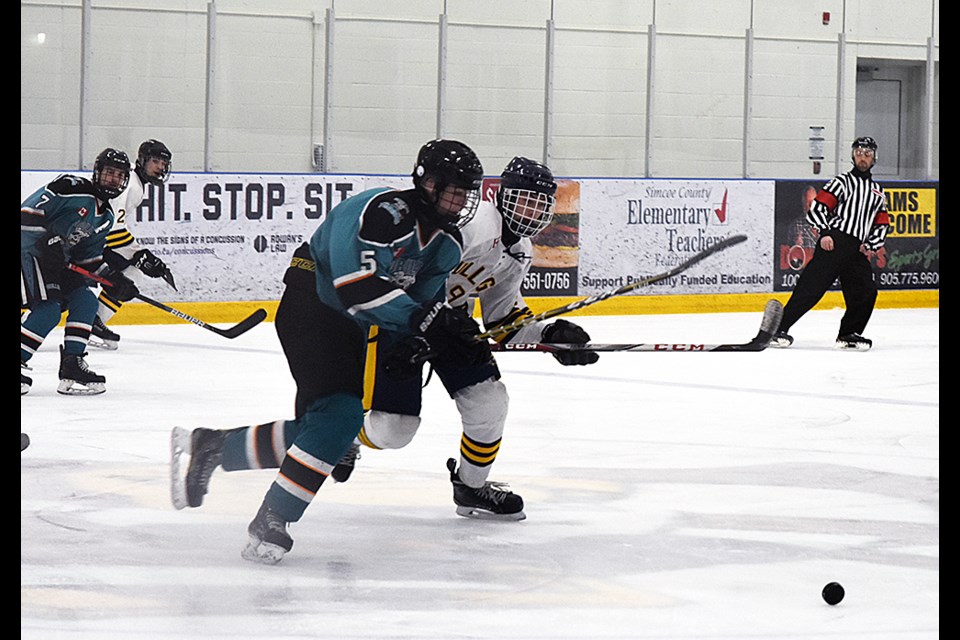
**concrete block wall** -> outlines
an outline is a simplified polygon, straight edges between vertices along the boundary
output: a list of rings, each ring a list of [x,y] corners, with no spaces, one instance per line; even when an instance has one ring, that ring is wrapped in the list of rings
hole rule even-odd
[[[147,136],[162,139],[174,150],[176,170],[283,172],[312,171],[314,145],[324,141],[328,172],[408,172],[418,146],[438,133],[438,17],[445,13],[448,24],[442,133],[474,145],[491,174],[517,153],[542,158],[546,147],[558,175],[681,177],[744,177],[746,30],[753,34],[752,94],[746,175],[750,177],[803,178],[811,176],[807,139],[810,125],[824,125],[826,174],[833,173],[837,144],[847,146],[855,128],[857,60],[877,57],[923,65],[931,37],[939,61],[939,0],[825,0],[815,5],[794,0],[590,0],[516,1],[426,0],[390,4],[368,0],[284,0],[266,3],[249,0],[60,0],[21,1],[21,169],[88,169],[100,148],[116,145],[132,153]],[[547,20],[555,29],[549,146],[544,144]],[[937,61],[933,113],[916,116],[932,125],[936,178],[939,170],[939,65]],[[335,15],[331,85],[326,86],[327,11]],[[846,72],[837,131],[838,67]],[[647,80],[652,68],[655,85],[651,114],[647,106]],[[837,63],[840,33],[848,42],[842,67]],[[655,59],[649,62],[649,26],[655,29]],[[211,7],[216,15],[213,37],[207,27]],[[86,65],[82,45],[85,24],[89,46]]]

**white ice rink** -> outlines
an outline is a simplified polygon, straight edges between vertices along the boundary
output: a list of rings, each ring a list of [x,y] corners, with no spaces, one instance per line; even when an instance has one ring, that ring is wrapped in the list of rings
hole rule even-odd
[[[275,471],[216,472],[204,507],[175,512],[168,498],[168,435],[173,426],[233,427],[289,417],[295,392],[271,323],[230,341],[190,324],[116,327],[123,337],[119,352],[91,351],[87,362],[109,380],[105,396],[67,397],[56,394],[59,328],[32,361],[34,388],[21,399],[21,428],[33,441],[21,455],[21,638],[43,640],[451,638],[544,639],[564,638],[913,640],[939,638],[939,309],[877,310],[866,333],[876,344],[870,352],[840,352],[831,348],[841,310],[812,312],[793,328],[795,348],[754,353],[607,353],[592,367],[562,367],[545,353],[508,353],[497,355],[512,399],[506,434],[491,479],[505,481],[526,500],[526,521],[506,523],[470,520],[456,516],[444,461],[457,453],[460,429],[453,405],[436,379],[426,387],[422,431],[401,451],[365,451],[350,482],[325,485],[301,522],[290,527],[296,545],[278,567],[251,564],[239,558],[246,531]],[[761,320],[758,313],[576,318],[598,342],[742,342],[754,336]],[[830,580],[844,584],[847,598],[832,608],[819,593]]]

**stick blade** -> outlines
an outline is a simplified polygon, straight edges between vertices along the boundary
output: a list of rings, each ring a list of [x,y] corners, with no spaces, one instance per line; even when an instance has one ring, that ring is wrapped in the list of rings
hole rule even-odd
[[[780,324],[783,312],[783,306],[777,299],[771,299],[766,304],[759,331],[753,339],[743,344],[726,344],[717,346],[713,351],[744,351],[757,352],[765,350],[769,345]]]
[[[783,306],[777,299],[772,299],[767,302],[760,328],[761,333],[769,334],[770,338],[778,331],[780,323],[782,319],[783,311]]]
[[[217,333],[227,338],[235,338],[245,333],[265,320],[268,314],[264,309],[260,308],[239,323],[227,329],[218,329],[214,328]]]

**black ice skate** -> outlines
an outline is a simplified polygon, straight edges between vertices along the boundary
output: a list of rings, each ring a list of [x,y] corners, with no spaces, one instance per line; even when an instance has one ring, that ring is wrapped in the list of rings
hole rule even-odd
[[[342,483],[346,482],[351,475],[355,467],[356,462],[360,457],[360,445],[354,442],[331,472],[331,476],[335,482]]]
[[[203,498],[206,494],[213,471],[221,464],[223,457],[223,448],[225,436],[222,431],[202,428],[194,429],[191,437],[191,454],[190,463],[186,475],[186,494],[188,505],[192,507],[202,506]]]
[[[506,485],[488,481],[482,487],[476,488],[469,487],[462,482],[456,469],[456,460],[452,458],[447,460],[447,467],[450,472],[450,479],[453,486],[453,496],[457,514],[466,517],[482,519],[513,520],[517,521],[525,519],[522,498],[506,489]]]
[[[28,393],[32,384],[32,378],[31,378],[23,373],[23,370],[28,370],[30,369],[25,362],[21,361],[21,395],[24,395]]]
[[[869,350],[872,346],[872,341],[856,333],[850,333],[838,337],[836,341],[836,346],[838,349],[853,350],[859,350],[864,351]]]
[[[195,508],[201,506],[208,489],[212,473],[222,463],[225,435],[223,431],[201,428],[196,429],[191,432],[176,426],[171,433],[171,498],[175,509],[182,509],[187,506]],[[183,459],[189,453],[190,461],[185,474],[183,470]]]
[[[788,334],[784,331],[779,331],[773,335],[770,345],[779,348],[787,348],[791,346],[794,341],[793,337]]]
[[[59,370],[60,383],[57,390],[59,394],[70,395],[97,395],[105,392],[105,377],[90,370],[84,359],[87,353],[77,355],[64,353],[61,346],[61,362]]]
[[[106,350],[117,350],[119,345],[120,336],[105,325],[98,315],[93,322],[91,337],[89,341],[89,345]]]
[[[291,550],[293,545],[292,537],[286,531],[288,524],[274,511],[264,501],[254,519],[248,527],[249,540],[247,546],[240,552],[243,558],[250,561],[273,565],[279,563],[285,554]]]

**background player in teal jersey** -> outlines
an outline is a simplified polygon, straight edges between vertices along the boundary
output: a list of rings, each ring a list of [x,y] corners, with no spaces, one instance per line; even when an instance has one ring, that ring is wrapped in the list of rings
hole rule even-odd
[[[463,243],[459,228],[472,218],[479,202],[484,169],[473,151],[461,142],[435,139],[421,147],[413,173],[413,190],[374,189],[357,194],[332,209],[308,243],[298,249],[284,278],[285,290],[277,311],[276,330],[297,386],[296,419],[277,424],[274,462],[249,459],[244,434],[250,430],[173,430],[172,498],[176,507],[200,506],[213,470],[222,463],[224,470],[275,467],[279,459],[279,471],[248,531],[250,539],[242,554],[245,559],[270,564],[278,563],[294,544],[286,525],[298,521],[337,462],[342,458],[362,426],[365,363],[368,332],[373,324],[385,331],[382,345],[387,372],[407,369],[411,363],[427,359],[455,358],[466,363],[482,363],[492,358],[488,344],[474,340],[480,328],[466,313],[446,305],[444,285],[449,274],[461,260]],[[190,471],[185,479],[182,469],[187,448],[191,454]]]
[[[70,395],[91,395],[105,392],[105,378],[89,369],[84,359],[97,309],[97,298],[90,287],[94,284],[67,268],[71,263],[108,276],[102,261],[106,238],[115,220],[109,201],[126,188],[130,173],[129,157],[123,152],[108,147],[98,155],[94,165],[92,179],[63,174],[29,196],[21,205],[21,308],[27,310],[21,316],[21,395],[27,393],[33,381],[23,371],[46,337],[58,323],[63,311],[67,312],[64,343],[61,349],[59,393]],[[119,274],[108,274],[115,285],[114,294],[118,299],[129,300],[138,293],[134,284]]]

